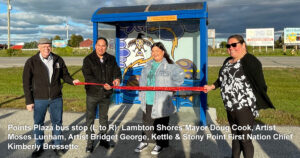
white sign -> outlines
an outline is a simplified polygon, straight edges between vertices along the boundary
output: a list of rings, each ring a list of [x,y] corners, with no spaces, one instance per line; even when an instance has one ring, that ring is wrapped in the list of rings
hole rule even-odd
[[[215,29],[208,29],[208,38],[215,38]]]
[[[299,45],[300,43],[300,28],[284,28],[284,43],[288,45]]]
[[[247,45],[254,46],[274,46],[274,28],[265,28],[263,29],[246,29],[246,41]]]
[[[67,46],[68,42],[67,40],[52,40],[52,46],[58,48],[63,48]]]

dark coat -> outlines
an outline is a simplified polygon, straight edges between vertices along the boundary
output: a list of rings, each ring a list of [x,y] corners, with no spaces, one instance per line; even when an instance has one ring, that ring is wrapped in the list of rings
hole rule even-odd
[[[62,96],[61,88],[62,90],[61,78],[65,82],[73,85],[73,79],[70,75],[66,66],[63,59],[59,56],[53,53],[51,53],[53,57],[53,73],[51,81],[51,83],[49,82],[48,71],[46,66],[41,60],[38,51],[38,53],[27,60],[24,67],[23,74],[23,86],[25,98],[26,105],[34,103],[34,99],[54,99]]]
[[[240,60],[245,75],[249,81],[252,89],[256,98],[256,101],[257,109],[275,108],[267,94],[267,86],[264,77],[261,63],[254,55],[247,53],[246,53],[244,57]],[[219,77],[224,66],[232,57],[228,57],[224,62],[219,72]],[[220,87],[221,84],[218,77],[214,84],[216,88]]]
[[[84,58],[82,71],[86,82],[98,83],[102,84],[107,83],[111,85],[112,85],[112,82],[116,79],[120,79],[121,82],[121,72],[119,66],[117,65],[115,57],[107,53],[104,54],[103,57],[104,62],[102,63],[101,64],[100,59],[97,55],[95,51],[94,51],[86,57]],[[86,93],[88,96],[99,97],[109,97],[113,92],[113,90],[106,90],[101,86],[85,85]]]

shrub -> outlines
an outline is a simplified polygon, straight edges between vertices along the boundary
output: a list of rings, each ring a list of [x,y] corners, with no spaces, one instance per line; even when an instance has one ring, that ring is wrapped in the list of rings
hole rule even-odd
[[[72,56],[73,54],[73,48],[72,48],[68,46],[64,48],[53,48],[53,52],[61,56]]]
[[[12,56],[22,53],[22,50],[13,49],[9,48],[11,49],[7,49],[6,52],[9,56]]]

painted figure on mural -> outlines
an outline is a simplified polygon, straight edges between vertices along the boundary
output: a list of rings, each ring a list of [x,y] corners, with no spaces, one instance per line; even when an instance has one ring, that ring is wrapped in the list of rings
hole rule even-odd
[[[151,46],[153,42],[152,42],[149,40],[143,38],[144,34],[142,33],[138,33],[138,34],[137,38],[128,42],[128,48],[132,46],[133,45],[135,45],[136,46],[134,50],[134,51],[138,50],[136,54],[136,56],[140,56],[144,57],[143,51],[146,52],[145,47],[144,49],[144,45]]]

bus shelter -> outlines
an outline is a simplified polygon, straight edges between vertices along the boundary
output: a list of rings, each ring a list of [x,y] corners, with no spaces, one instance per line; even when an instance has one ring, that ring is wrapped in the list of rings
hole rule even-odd
[[[97,38],[101,36],[108,38],[108,53],[115,55],[117,62],[121,69],[123,77],[122,86],[138,86],[138,82],[141,71],[146,62],[151,60],[151,45],[155,42],[162,42],[165,46],[172,60],[182,68],[186,73],[184,82],[182,86],[186,86],[190,87],[197,86],[204,86],[207,82],[207,51],[208,47],[207,26],[208,15],[206,2],[198,2],[194,3],[188,3],[149,5],[118,7],[103,7],[96,10],[92,17],[93,27],[93,45],[95,45]],[[173,102],[177,109],[183,106],[196,107],[200,107],[200,125],[206,125],[207,95],[201,92],[177,92],[174,96]],[[113,99],[116,104],[124,103],[139,104],[138,91],[131,91],[115,90]]]

